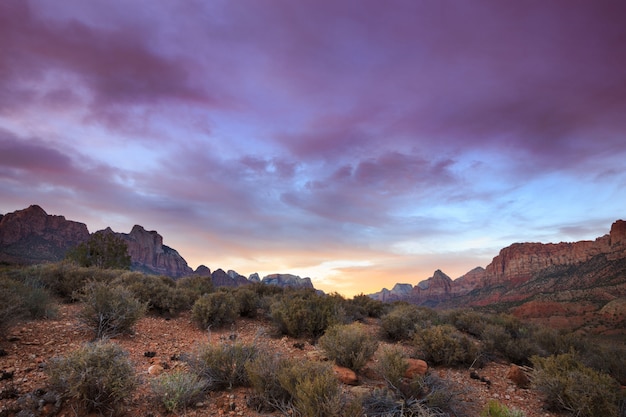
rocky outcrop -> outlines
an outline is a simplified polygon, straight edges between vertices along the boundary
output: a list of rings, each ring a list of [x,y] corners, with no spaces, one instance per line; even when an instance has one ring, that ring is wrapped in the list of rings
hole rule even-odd
[[[193,273],[194,275],[205,276],[211,276],[211,270],[207,267],[204,265],[199,265]]]
[[[63,259],[68,249],[88,240],[89,234],[86,224],[68,220],[64,216],[48,215],[39,205],[31,205],[30,207],[7,214],[0,218],[0,262],[23,264],[58,261]]]
[[[281,287],[308,288],[312,289],[314,288],[312,284],[311,279],[307,277],[303,278],[296,275],[288,274],[280,274],[271,274],[264,277],[261,281],[263,284],[274,285]]]
[[[211,274],[212,282],[215,287],[236,287],[249,284],[249,281],[243,276],[231,270],[225,272],[221,269],[217,269]]]
[[[187,263],[177,251],[163,244],[163,238],[155,231],[147,231],[141,226],[135,225],[129,234],[121,233],[114,233],[118,236],[125,240],[128,246],[128,252],[131,257],[131,269],[152,274],[166,275],[175,278],[190,275],[193,271],[187,264]],[[104,232],[112,232],[109,227]]]
[[[486,268],[476,268],[453,281],[438,269],[432,277],[417,284],[409,295],[392,294],[386,289],[370,296],[386,301],[403,300],[422,305],[455,308],[459,307],[480,306],[508,312],[524,318],[563,328],[579,328],[601,320],[607,328],[616,329],[623,326],[623,320],[619,314],[609,315],[602,308],[606,305],[620,305],[614,300],[626,297],[626,221],[618,220],[611,226],[610,233],[594,240],[568,243],[517,243],[503,249]]]
[[[410,295],[411,301],[424,305],[435,305],[440,302],[449,298],[451,293],[452,283],[452,279],[440,270],[436,270],[432,277],[418,283],[413,289]]]

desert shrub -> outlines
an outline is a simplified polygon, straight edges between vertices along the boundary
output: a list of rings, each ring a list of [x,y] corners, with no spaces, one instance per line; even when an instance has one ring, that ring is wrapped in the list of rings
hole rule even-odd
[[[84,267],[94,267],[102,269],[130,269],[131,263],[131,258],[128,252],[128,247],[125,240],[112,232],[100,231],[90,235],[89,239],[68,251],[65,258],[70,261]]]
[[[172,278],[165,276],[150,275],[138,272],[124,272],[112,282],[113,285],[121,285],[129,289],[138,300],[147,305],[148,311],[160,314],[176,314],[184,310],[189,307],[188,297],[176,287],[176,284]]]
[[[285,410],[289,409],[292,398],[290,393],[281,384],[277,376],[284,372],[283,368],[295,366],[295,361],[287,359],[277,355],[274,355],[266,351],[261,351],[253,360],[246,363],[245,367],[248,378],[253,391],[253,395],[249,404],[258,411],[266,411]]]
[[[399,387],[409,366],[408,362],[407,362],[405,353],[398,346],[393,346],[391,347],[384,347],[378,356],[377,370],[387,383],[388,386],[395,387]]]
[[[210,276],[190,275],[176,280],[176,286],[178,290],[184,297],[187,301],[188,308],[191,308],[197,299],[206,294],[214,292],[214,287]]]
[[[413,339],[413,343],[416,350],[416,355],[435,365],[443,365],[450,366],[473,363],[479,357],[479,349],[469,338],[461,333],[453,327],[449,325],[438,325],[427,329],[423,329],[416,333]]]
[[[365,416],[402,417],[449,417],[450,414],[440,409],[434,407],[430,407],[422,401],[416,399],[400,400],[390,391],[386,389],[375,389],[363,397],[362,404]]]
[[[212,326],[218,327],[233,323],[236,319],[239,313],[239,308],[235,298],[230,292],[224,291],[218,291],[218,292],[206,294],[200,297],[194,304],[192,308],[192,319],[202,330]]]
[[[588,349],[581,357],[584,364],[600,372],[608,374],[618,381],[622,385],[626,385],[626,347],[599,341],[593,347]]]
[[[125,399],[129,398],[136,385],[136,380],[133,368],[127,354],[121,347],[113,342],[101,342],[87,344],[64,357],[54,358],[47,368],[49,383],[53,390],[63,393],[64,397],[75,401],[88,411],[96,411],[102,414],[114,414]]]
[[[21,296],[21,303],[28,314],[29,318],[36,319],[55,317],[57,311],[57,305],[50,294],[46,289],[39,286],[25,286]]]
[[[82,267],[76,265],[68,262],[58,262],[60,263],[33,266],[32,272],[43,285],[46,288],[65,302],[72,302],[77,300],[74,297],[87,283],[92,281],[109,283],[118,276],[125,271],[121,270],[105,269]]]
[[[246,371],[246,364],[254,359],[257,353],[257,347],[236,342],[237,343],[224,343],[217,345],[204,345],[199,347],[196,352],[184,358],[185,362],[187,362],[191,371],[206,381],[208,390],[217,390],[249,385],[249,380]]]
[[[402,304],[397,304],[386,314],[381,317],[381,330],[383,337],[393,341],[409,340],[414,334],[418,324],[420,315],[418,306],[407,304],[400,303]]]
[[[251,318],[256,317],[257,313],[260,303],[260,296],[252,289],[245,287],[240,287],[232,291],[239,309],[238,312],[240,316],[245,317],[249,317]]]
[[[480,335],[484,352],[490,355],[494,356],[498,354],[504,354],[507,348],[507,346],[513,339],[503,326],[495,324],[486,324]]]
[[[328,358],[335,361],[338,365],[349,368],[355,371],[359,371],[375,353],[378,347],[378,341],[368,334],[363,327],[363,326],[357,323],[346,325],[335,325],[328,328],[325,333],[319,340],[319,345],[326,354]]]
[[[532,359],[534,370],[532,376],[532,386],[543,395],[546,406],[553,410],[563,410],[581,417],[606,416],[618,416],[619,387],[618,383],[606,374],[601,373],[583,365],[573,352],[559,355],[542,358],[535,355]]]
[[[347,300],[347,303],[351,310],[353,310],[355,316],[378,318],[382,316],[385,311],[387,304],[383,303],[382,301],[376,300],[368,296],[361,293],[361,294],[355,296],[351,299]]]
[[[20,295],[23,286],[19,283],[7,277],[0,277],[0,336],[4,337],[6,332],[14,323],[27,316],[27,312],[20,300]]]
[[[177,369],[169,373],[163,374],[153,380],[151,384],[152,390],[156,397],[163,405],[167,412],[172,412],[184,410],[185,408],[194,404],[201,400],[205,394],[206,381],[205,381],[197,375],[181,369]]]
[[[342,411],[343,401],[338,381],[331,368],[327,363],[308,361],[300,361],[271,354],[267,352],[262,352],[252,361],[247,363],[246,368],[253,391],[253,395],[250,405],[260,411],[272,411],[279,410],[287,414],[299,415],[305,417],[321,417],[354,414],[354,404],[351,404]]]
[[[490,400],[481,412],[480,417],[525,417],[524,412],[518,409],[510,409],[504,405],[495,400]]]
[[[446,323],[450,324],[461,332],[480,338],[480,337],[484,330],[486,325],[492,322],[490,316],[486,314],[471,310],[452,310],[447,313],[445,317]]]
[[[85,325],[94,331],[95,338],[113,337],[117,335],[131,332],[134,325],[146,313],[146,305],[137,300],[127,288],[120,286],[112,286],[99,282],[89,282],[77,296],[84,304],[78,315],[79,320]]]
[[[290,362],[290,366],[280,367],[277,377],[280,384],[289,394],[294,408],[304,417],[332,417],[341,415],[342,397],[338,380],[328,363],[308,361]]]
[[[336,299],[323,295],[317,293],[313,290],[290,290],[282,293],[279,297],[275,299],[270,308],[272,321],[281,333],[294,337],[308,336],[315,337],[320,337],[329,326],[343,321],[341,306],[337,304]]]

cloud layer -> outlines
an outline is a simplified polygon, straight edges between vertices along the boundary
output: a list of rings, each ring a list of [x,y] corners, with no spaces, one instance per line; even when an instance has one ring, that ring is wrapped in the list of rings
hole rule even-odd
[[[91,231],[108,226],[128,232],[134,223],[156,230],[194,266],[202,264],[250,273],[290,272],[311,276],[318,287],[349,293],[373,291],[398,281],[416,283],[439,267],[454,277],[489,261],[499,248],[515,241],[551,241],[593,238],[607,232],[612,221],[625,215],[626,93],[625,4],[610,1],[505,3],[487,0],[472,3],[395,1],[273,1],[154,3],[141,1],[50,2],[9,0],[0,3],[0,192],[0,212],[9,212],[37,203],[49,212],[86,222]]]

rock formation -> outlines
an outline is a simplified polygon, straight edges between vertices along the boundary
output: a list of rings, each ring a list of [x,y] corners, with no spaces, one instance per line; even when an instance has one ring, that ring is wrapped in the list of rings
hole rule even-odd
[[[282,287],[309,288],[313,289],[314,288],[312,284],[311,279],[307,277],[303,278],[296,275],[288,274],[271,274],[264,277],[261,281],[263,284],[274,285]]]
[[[606,305],[620,305],[616,300],[626,298],[626,221],[618,220],[611,226],[610,233],[594,240],[568,243],[516,243],[502,250],[485,269],[478,267],[453,281],[438,269],[430,278],[417,284],[407,296],[398,291],[392,293],[385,289],[370,296],[383,301],[404,300],[420,305],[450,307],[483,306],[501,311],[506,310],[518,316],[543,322],[558,327],[579,327],[588,322],[603,320],[606,328],[624,328],[624,316],[619,314],[607,315],[602,308]]]
[[[135,225],[129,234],[121,233],[115,234],[125,240],[128,246],[128,251],[131,258],[131,269],[147,273],[165,275],[175,278],[190,275],[193,271],[187,264],[187,263],[177,251],[163,244],[163,238],[155,231],[147,231],[141,226]],[[113,232],[109,227],[105,231]]]
[[[215,287],[235,287],[249,284],[249,281],[243,276],[235,272],[236,271],[229,270],[228,273],[223,271],[222,269],[217,269],[211,274],[212,282]]]
[[[68,220],[64,216],[48,215],[39,205],[31,205],[30,207],[7,214],[0,218],[0,262],[23,264],[46,262],[54,262],[63,259],[67,250],[85,241],[90,237],[86,224]]]

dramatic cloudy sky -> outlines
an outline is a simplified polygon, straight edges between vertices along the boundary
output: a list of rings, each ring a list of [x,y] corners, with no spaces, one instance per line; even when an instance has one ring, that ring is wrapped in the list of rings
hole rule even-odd
[[[127,234],[135,223],[156,231],[195,268],[202,263],[212,269],[233,269],[242,274],[288,272],[312,278],[317,288],[348,294],[377,291],[396,282],[417,283],[440,268],[454,279],[475,266],[486,266],[501,248],[518,241],[556,242],[592,239],[607,233],[613,220],[626,217],[626,1],[431,1],[218,0],[214,1],[90,0],[4,0],[0,2],[0,214],[39,204],[48,212],[86,223],[91,233],[107,226]]]

